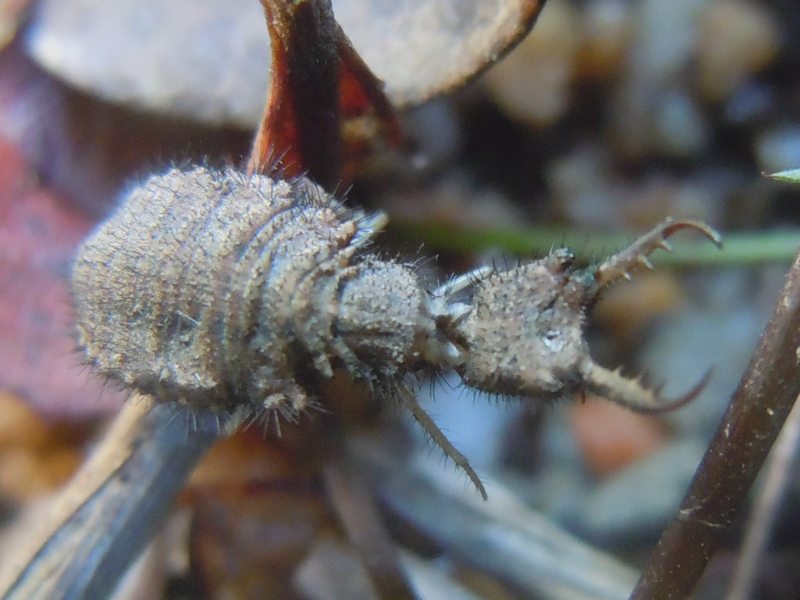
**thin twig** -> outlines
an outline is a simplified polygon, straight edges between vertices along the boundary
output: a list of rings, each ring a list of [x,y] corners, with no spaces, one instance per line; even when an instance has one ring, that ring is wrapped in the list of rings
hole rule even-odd
[[[417,597],[411,588],[401,564],[399,555],[385,528],[383,521],[373,501],[371,492],[361,477],[351,469],[347,462],[338,457],[326,464],[324,471],[325,484],[333,506],[351,542],[359,552],[372,582],[381,599],[412,600]]]
[[[755,584],[759,566],[765,551],[792,472],[791,465],[800,450],[800,402],[796,402],[770,454],[765,470],[763,485],[751,511],[750,518],[727,598],[727,600],[746,600],[752,597],[751,593]]]
[[[763,334],[749,366],[703,459],[675,518],[664,532],[631,598],[637,600],[679,599],[688,597],[712,556],[721,536],[733,522],[745,501],[746,495],[800,392],[800,252],[788,274],[772,316]]]
[[[491,494],[486,502],[465,484],[464,476],[456,471],[443,469],[439,459],[418,455],[409,461],[403,453],[388,448],[386,440],[371,440],[365,437],[350,438],[353,459],[376,480],[379,497],[395,519],[413,528],[446,551],[453,559],[507,583],[527,597],[541,598],[545,600],[623,600],[636,579],[635,571],[611,557],[571,536],[554,523],[535,511],[501,483],[487,476],[484,481]]]
[[[448,573],[436,568],[434,563],[422,559],[408,551],[401,550],[400,554],[403,565],[408,572],[410,577],[419,591],[419,595],[426,600],[481,600],[478,595],[464,587]]]

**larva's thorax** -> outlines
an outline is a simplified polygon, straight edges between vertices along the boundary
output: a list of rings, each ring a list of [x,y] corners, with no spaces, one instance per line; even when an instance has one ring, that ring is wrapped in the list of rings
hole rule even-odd
[[[231,170],[216,172],[199,167],[190,171],[172,170],[133,190],[118,211],[80,248],[73,272],[80,342],[98,373],[164,400],[221,409],[246,404],[295,412],[303,409],[309,394],[308,373],[329,377],[337,365],[376,384],[400,375],[408,363],[416,360],[426,338],[435,328],[427,309],[426,296],[408,266],[357,255],[373,231],[362,214],[345,209],[320,188],[303,179],[289,183],[262,176],[245,177]]]

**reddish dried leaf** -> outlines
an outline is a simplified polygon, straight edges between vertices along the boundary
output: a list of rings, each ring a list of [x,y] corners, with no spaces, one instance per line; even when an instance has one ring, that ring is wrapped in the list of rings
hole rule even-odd
[[[191,543],[192,564],[202,583],[206,596],[212,598],[232,597],[237,598],[290,598],[291,579],[297,565],[308,552],[322,529],[331,524],[321,497],[306,490],[285,489],[281,491],[263,491],[249,494],[246,490],[223,490],[197,498],[194,506],[195,516],[192,528]]]
[[[104,391],[100,384],[90,379],[87,371],[81,368],[81,356],[74,351],[71,300],[67,282],[73,250],[92,225],[90,221],[35,184],[28,168],[12,148],[0,142],[0,389],[12,390],[27,399],[38,412],[55,417],[83,418],[108,412],[119,406],[119,394],[111,390]]]
[[[349,153],[342,151],[345,119],[358,119],[374,115],[395,144],[399,144],[401,137],[398,121],[380,83],[365,65],[335,21],[329,0],[317,0],[293,3],[270,0],[262,0],[266,16],[272,51],[270,91],[263,120],[255,139],[248,166],[248,172],[270,173],[278,162],[285,175],[292,178],[304,173],[331,191],[342,182],[342,167],[352,172]]]
[[[0,498],[6,501],[20,502],[33,499],[52,492],[64,484],[76,469],[83,457],[80,447],[88,432],[81,428],[74,428],[47,423],[28,406],[22,398],[0,390],[0,414],[4,415],[0,421]]]
[[[292,3],[270,0],[263,0],[272,51],[270,91],[262,124],[255,139],[248,166],[248,173],[269,173],[278,162],[287,177],[295,177],[306,171],[316,181],[328,188],[336,185],[340,172],[341,156],[340,115],[337,84],[341,61],[338,52],[337,36],[338,32],[329,3],[324,1],[311,1]]]

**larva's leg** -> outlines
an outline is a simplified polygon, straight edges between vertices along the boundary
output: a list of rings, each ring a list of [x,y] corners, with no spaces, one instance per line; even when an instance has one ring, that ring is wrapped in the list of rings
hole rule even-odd
[[[430,437],[435,444],[441,448],[445,455],[453,460],[456,465],[464,471],[484,500],[488,498],[486,491],[479,477],[470,464],[467,458],[459,451],[455,448],[445,435],[438,427],[428,413],[425,411],[412,394],[408,394],[404,399],[405,404],[421,427]]]
[[[445,298],[474,285],[484,279],[494,271],[494,267],[488,265],[484,265],[466,273],[457,276],[451,279],[431,292],[432,298]]]
[[[359,231],[349,244],[354,253],[356,250],[360,251],[371,244],[374,237],[388,225],[388,216],[382,212],[373,213],[361,216],[358,220]]]
[[[299,415],[309,407],[309,399],[305,391],[298,385],[294,383],[288,383],[280,391],[269,395],[262,401],[263,407],[269,418],[274,418],[277,433],[280,435],[280,418],[292,423],[297,422]]]

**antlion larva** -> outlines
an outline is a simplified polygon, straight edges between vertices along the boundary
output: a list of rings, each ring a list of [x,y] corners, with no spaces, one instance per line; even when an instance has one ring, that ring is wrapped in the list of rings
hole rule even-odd
[[[309,364],[323,377],[332,376],[332,361],[339,361],[352,375],[379,384],[398,376],[420,354],[422,343],[436,328],[426,309],[426,297],[411,269],[394,262],[357,257],[379,221],[345,208],[324,191],[303,178],[288,183],[261,176],[247,177],[230,169],[217,173],[201,167],[188,171],[173,170],[151,178],[130,193],[123,206],[81,248],[73,272],[80,342],[98,373],[154,395],[156,399],[215,409],[232,409],[244,404],[296,413],[306,406],[311,393],[301,381],[308,380]]]
[[[488,392],[549,398],[587,389],[640,412],[659,412],[676,406],[696,395],[703,383],[675,401],[667,401],[635,380],[597,365],[590,357],[584,333],[587,312],[603,289],[639,265],[648,265],[646,256],[656,248],[667,248],[666,238],[681,229],[694,229],[719,244],[718,234],[700,222],[667,220],[599,265],[578,269],[569,251],[557,250],[543,258],[502,272],[482,267],[430,292],[421,285],[413,266],[377,257],[366,248],[386,219],[382,214],[370,216],[348,209],[306,178],[285,181],[199,167],[154,176],[130,192],[120,207],[80,248],[74,267],[73,282],[80,344],[96,373],[163,400],[202,409],[251,415],[273,410],[292,417],[303,411],[315,397],[316,383],[341,368],[376,389],[403,389],[401,381],[418,368],[455,368],[469,386]],[[409,392],[399,398],[443,451],[462,467],[485,497],[484,489],[468,462],[449,442]],[[470,301],[455,301],[452,295],[472,287]]]

